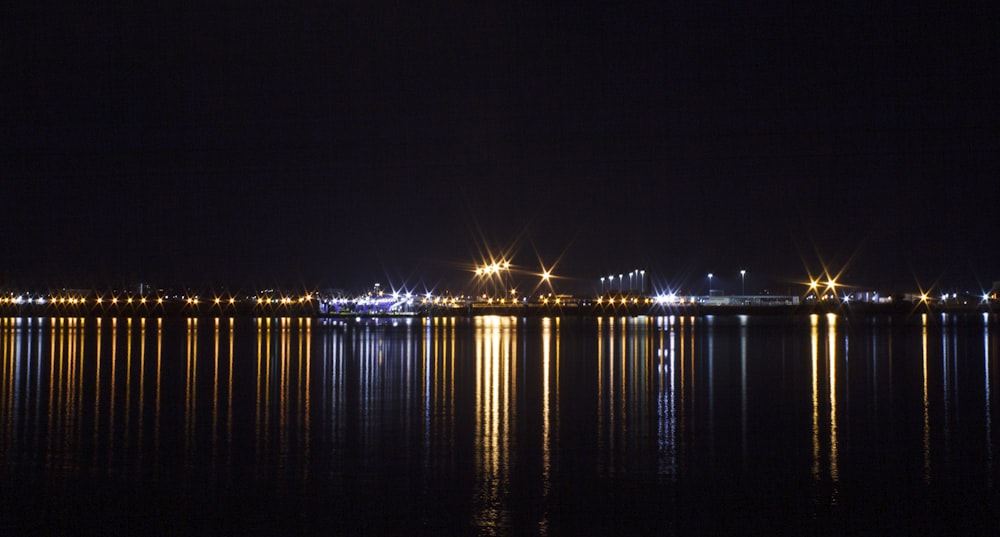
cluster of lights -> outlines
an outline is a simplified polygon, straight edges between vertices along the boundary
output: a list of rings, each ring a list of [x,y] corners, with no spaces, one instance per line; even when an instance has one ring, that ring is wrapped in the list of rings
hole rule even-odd
[[[503,261],[501,262],[496,262],[482,266],[476,267],[475,272],[476,276],[485,276],[498,274],[502,271],[510,269],[510,261]]]
[[[595,302],[599,305],[605,304],[612,306],[618,304],[623,306],[631,304],[632,305],[640,305],[638,304],[649,305],[655,303],[663,304],[659,300],[647,297],[627,297],[623,296],[617,299],[612,297],[605,299],[602,297],[598,297]]]
[[[826,282],[822,282],[817,279],[811,279],[809,285],[809,291],[815,294],[815,296],[822,300],[832,299],[836,298],[836,287],[843,284],[838,283],[835,278],[828,278]]]
[[[437,305],[456,306],[459,300],[454,297],[425,297],[421,299],[421,304],[428,305]]]

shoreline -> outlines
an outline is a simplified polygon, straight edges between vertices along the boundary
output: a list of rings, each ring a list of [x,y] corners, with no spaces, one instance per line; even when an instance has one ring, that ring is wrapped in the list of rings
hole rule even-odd
[[[658,304],[609,306],[605,304],[573,305],[519,305],[515,306],[475,305],[419,308],[409,312],[355,312],[324,312],[315,304],[296,304],[275,306],[241,305],[237,304],[192,306],[188,304],[124,305],[117,306],[103,305],[28,304],[0,306],[0,316],[7,317],[148,318],[181,317],[229,318],[234,317],[264,318],[305,317],[320,319],[372,319],[501,316],[529,317],[684,316],[794,316],[831,313],[848,317],[873,315],[964,314],[990,314],[1000,311],[995,304],[950,304],[904,303],[884,304],[838,303],[756,306],[748,305],[664,305]]]

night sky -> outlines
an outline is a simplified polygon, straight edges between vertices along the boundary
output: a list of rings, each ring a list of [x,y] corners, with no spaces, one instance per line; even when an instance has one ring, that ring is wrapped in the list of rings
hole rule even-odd
[[[597,290],[599,276],[645,268],[654,283],[704,292],[709,271],[727,291],[737,291],[740,269],[748,270],[747,291],[783,292],[826,264],[850,284],[904,287],[935,285],[975,291],[999,279],[1000,99],[997,9],[882,2],[854,10],[815,7],[812,3],[576,3],[568,2],[361,3],[314,10],[267,3],[235,3],[232,8],[148,7],[139,2],[121,7],[17,7],[4,9],[0,114],[0,202],[4,207],[0,251],[0,285],[104,286],[143,281],[162,286],[311,286],[361,289],[374,283],[440,290],[464,288],[485,256],[507,254],[523,279],[552,265],[562,291],[582,293]]]

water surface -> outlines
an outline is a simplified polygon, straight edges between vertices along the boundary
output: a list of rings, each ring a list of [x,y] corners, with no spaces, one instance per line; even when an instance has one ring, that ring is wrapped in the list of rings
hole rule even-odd
[[[814,532],[823,534],[998,533],[995,413],[999,330],[996,315],[908,316],[747,316],[548,318],[475,317],[383,320],[349,323],[303,318],[250,319],[0,318],[0,500],[0,528],[18,533],[323,534],[604,534],[622,531],[668,534]]]

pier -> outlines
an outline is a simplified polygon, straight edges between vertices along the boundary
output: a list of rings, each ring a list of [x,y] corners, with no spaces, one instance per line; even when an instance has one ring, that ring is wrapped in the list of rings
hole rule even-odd
[[[297,296],[253,297],[135,296],[82,295],[37,297],[7,296],[0,298],[0,316],[131,317],[275,317],[356,318],[499,315],[522,317],[565,316],[712,315],[783,315],[822,312],[850,314],[941,312],[993,312],[996,306],[992,301],[953,302],[901,301],[876,303],[833,300],[802,300],[793,296],[755,295],[673,297],[634,295],[591,297],[547,297],[537,300],[504,301],[480,300],[465,297],[399,296],[336,298],[311,293]]]

